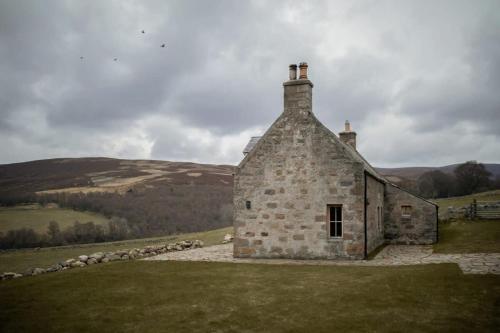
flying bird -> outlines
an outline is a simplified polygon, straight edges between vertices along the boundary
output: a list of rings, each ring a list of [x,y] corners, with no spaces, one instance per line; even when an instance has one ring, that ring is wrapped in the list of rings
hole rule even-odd
[[[167,45],[164,44],[162,44],[161,47],[163,48]]]
[[[144,30],[140,31],[144,34],[145,34],[145,31]]]
[[[116,61],[119,59],[117,58],[112,59],[115,61]]]
[[[80,56],[80,59],[83,60],[85,58],[82,56]]]

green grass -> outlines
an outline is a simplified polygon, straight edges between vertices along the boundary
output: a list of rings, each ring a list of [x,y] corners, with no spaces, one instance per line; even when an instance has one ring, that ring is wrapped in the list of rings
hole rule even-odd
[[[63,260],[76,257],[83,254],[89,254],[101,251],[114,251],[120,249],[140,248],[149,245],[165,243],[188,239],[201,239],[206,245],[212,245],[221,243],[225,234],[233,232],[233,227],[197,233],[183,234],[172,236],[139,239],[115,242],[88,244],[47,248],[42,248],[36,251],[32,250],[21,250],[0,252],[0,273],[10,271],[18,272],[22,273],[28,269],[38,267],[45,268]]]
[[[156,262],[132,261],[104,264],[52,274],[0,282],[0,332],[267,332],[497,332],[499,325],[500,276],[463,275],[455,264],[388,267],[284,266],[274,265],[180,262]]]
[[[500,253],[500,220],[480,220],[474,221],[464,220],[460,220],[455,222],[439,223],[439,242],[434,245],[434,252],[443,253]]]
[[[38,205],[21,205],[12,207],[0,207],[0,232],[5,232],[9,230],[25,228],[31,228],[39,233],[46,233],[50,221],[57,221],[61,230],[73,225],[76,220],[82,223],[91,222],[98,224],[107,224],[108,219],[102,215],[90,212],[82,212],[61,208],[48,208]]]
[[[493,190],[495,191],[490,191],[473,194],[465,196],[447,198],[435,199],[431,200],[440,206],[440,210],[445,210],[451,206],[457,208],[465,206],[469,206],[472,202],[474,198],[479,201],[500,201],[500,190]]]

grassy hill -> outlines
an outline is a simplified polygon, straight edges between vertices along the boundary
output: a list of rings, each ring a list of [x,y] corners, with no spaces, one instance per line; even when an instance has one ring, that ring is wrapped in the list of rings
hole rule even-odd
[[[440,222],[439,231],[439,242],[433,245],[434,252],[439,253],[500,253],[500,220],[476,220],[472,221],[466,220],[459,220],[454,222],[444,223]]]
[[[98,217],[108,219],[114,216],[126,219],[129,230],[130,238],[151,237],[172,234],[196,232],[221,228],[232,225],[233,173],[235,167],[227,165],[217,165],[148,160],[128,160],[105,158],[65,158],[0,165],[0,205],[10,205],[27,201],[46,203],[57,202],[61,208],[96,213],[92,218],[96,223],[100,223]],[[53,211],[54,217],[50,216],[49,211],[29,211],[19,212],[15,210],[0,211],[0,231],[19,226],[31,226],[40,231],[46,228],[45,221],[52,219],[66,221],[76,218],[81,222],[86,222],[90,216],[86,213],[73,213],[67,210]],[[411,188],[413,183],[407,182],[405,177],[414,178],[430,168],[378,169],[391,180],[406,188]],[[12,215],[16,215],[17,219],[12,222]],[[490,169],[496,165],[486,164]],[[441,169],[452,168],[448,166]]]
[[[449,198],[433,199],[432,201],[439,205],[440,209],[446,209],[452,206],[456,208],[470,205],[475,198],[478,201],[500,201],[500,190],[492,190],[494,191],[489,191],[478,193],[473,194],[465,196],[453,197]]]
[[[459,164],[450,165],[439,167],[414,167],[392,168],[375,168],[379,173],[387,178],[391,182],[406,189],[416,193],[418,192],[418,188],[417,181],[420,176],[426,172],[438,170],[447,174],[453,174],[455,169]],[[483,163],[487,171],[491,173],[493,179],[500,176],[500,164],[488,163]]]
[[[102,215],[90,212],[81,212],[63,208],[53,207],[44,207],[38,204],[31,204],[29,205],[20,205],[12,207],[0,207],[0,232],[4,232],[11,230],[25,228],[30,228],[39,233],[46,233],[50,221],[57,221],[62,231],[76,221],[83,222],[93,222],[97,224],[107,225],[108,219]]]
[[[63,208],[67,208],[98,213],[108,218],[115,216],[127,219],[132,238],[149,237],[171,234],[210,230],[232,225],[232,208],[233,166],[147,160],[127,160],[104,158],[70,158],[68,159],[55,159],[0,165],[0,204],[9,205],[28,201],[45,203],[56,202]]]
[[[439,238],[439,243],[434,245],[434,251],[441,253],[500,253],[500,220],[477,220],[471,221],[463,219],[454,220],[451,222],[444,220],[440,220],[440,224],[439,229],[440,233]],[[470,205],[475,198],[478,201],[496,201],[500,202],[500,190],[494,190],[465,196],[437,199],[431,200],[439,205],[439,213],[440,219],[446,217],[446,213],[449,207],[459,208]]]
[[[165,244],[188,239],[192,240],[197,239],[202,240],[206,246],[220,244],[223,239],[225,234],[233,232],[233,228],[230,227],[198,233],[182,234],[169,236],[127,240],[123,241],[88,244],[42,248],[37,250],[30,249],[16,250],[12,250],[0,252],[0,272],[14,271],[15,272],[23,272],[30,268],[40,267],[45,268],[63,260],[76,257],[83,254],[89,254],[101,251],[104,252],[110,252],[122,249],[142,248],[148,245]]]
[[[390,176],[399,177],[411,180],[415,180],[424,173],[430,171],[438,170],[450,174],[454,172],[454,169],[460,164],[453,164],[449,165],[440,167],[413,167],[391,168],[375,168],[383,175]],[[500,176],[500,164],[490,163],[483,163],[487,171],[491,173],[493,177]]]
[[[232,179],[233,167],[226,165],[199,164],[187,162],[177,162],[150,160],[128,160],[108,158],[94,158],[77,158],[51,159],[0,165],[0,193],[36,193],[40,194],[47,193],[88,193],[93,192],[124,193],[137,186],[144,185],[154,186],[164,184],[193,185],[232,185]]]

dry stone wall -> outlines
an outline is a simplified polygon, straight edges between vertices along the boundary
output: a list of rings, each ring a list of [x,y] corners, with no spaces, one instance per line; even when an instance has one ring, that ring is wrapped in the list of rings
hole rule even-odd
[[[98,252],[87,255],[81,255],[76,258],[71,258],[57,263],[47,268],[32,268],[23,273],[7,272],[0,274],[0,280],[9,280],[18,278],[62,271],[75,268],[79,268],[101,263],[105,263],[113,261],[121,261],[145,258],[169,252],[177,251],[181,251],[203,247],[204,243],[200,240],[186,240],[168,244],[147,246],[143,248],[125,249],[112,252]]]

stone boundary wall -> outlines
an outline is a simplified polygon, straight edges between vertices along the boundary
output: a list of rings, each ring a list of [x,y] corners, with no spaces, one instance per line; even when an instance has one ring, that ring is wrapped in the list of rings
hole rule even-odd
[[[199,240],[185,240],[180,242],[161,245],[157,245],[147,246],[141,249],[137,248],[120,250],[113,252],[98,252],[88,255],[81,255],[76,258],[72,258],[55,264],[45,269],[41,268],[32,268],[23,273],[7,272],[0,275],[0,280],[8,280],[22,277],[39,275],[42,274],[62,271],[73,268],[84,267],[91,265],[113,261],[139,259],[153,256],[169,252],[180,251],[203,247],[203,242]]]

